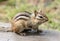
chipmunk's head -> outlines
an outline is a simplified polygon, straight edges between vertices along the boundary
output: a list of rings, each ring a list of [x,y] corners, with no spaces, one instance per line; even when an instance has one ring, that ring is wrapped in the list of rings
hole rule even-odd
[[[43,11],[41,11],[39,12],[35,10],[34,13],[34,19],[35,23],[41,24],[48,21],[48,17],[45,15]]]

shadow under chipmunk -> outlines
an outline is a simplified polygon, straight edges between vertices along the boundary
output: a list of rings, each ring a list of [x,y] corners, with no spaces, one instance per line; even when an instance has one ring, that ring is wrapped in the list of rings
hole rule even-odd
[[[50,30],[43,30],[43,33],[39,34],[36,34],[32,32],[33,33],[28,33],[30,34],[26,36],[22,36],[15,34],[17,33],[11,32],[0,32],[0,41],[60,41],[60,32],[58,31],[56,31],[52,30],[54,31]]]
[[[38,32],[34,30],[28,29],[23,29],[25,30],[21,32],[25,33],[24,32],[27,34],[24,36],[32,36],[33,35],[34,36],[45,35],[46,32],[42,31],[44,30],[41,30]]]
[[[49,38],[47,37],[51,38],[55,38],[58,37],[57,40],[60,36],[60,32],[59,31],[49,30],[41,30],[44,32],[40,32],[38,33],[34,31],[30,31],[24,30],[24,32],[28,33],[24,36],[23,37],[40,37],[38,38],[43,37],[47,39]],[[18,35],[19,36],[21,37],[22,36]]]

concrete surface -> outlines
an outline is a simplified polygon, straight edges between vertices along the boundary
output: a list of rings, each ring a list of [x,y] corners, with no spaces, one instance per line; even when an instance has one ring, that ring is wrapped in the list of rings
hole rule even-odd
[[[0,32],[0,41],[60,41],[60,32],[56,31],[52,31],[47,30],[43,31],[43,33],[39,34],[34,34],[36,33],[31,34],[33,33],[26,35],[28,36],[22,36],[15,34],[17,33],[11,32]]]

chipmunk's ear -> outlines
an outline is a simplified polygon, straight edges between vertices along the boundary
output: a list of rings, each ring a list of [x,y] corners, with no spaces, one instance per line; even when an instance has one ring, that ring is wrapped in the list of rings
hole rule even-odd
[[[41,9],[40,14],[44,14],[44,10],[43,12]]]
[[[34,12],[35,16],[39,13],[35,10]]]

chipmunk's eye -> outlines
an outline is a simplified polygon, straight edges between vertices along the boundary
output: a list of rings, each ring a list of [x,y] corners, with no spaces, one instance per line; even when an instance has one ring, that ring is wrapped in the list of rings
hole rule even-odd
[[[38,17],[42,18],[44,17],[40,16]]]

